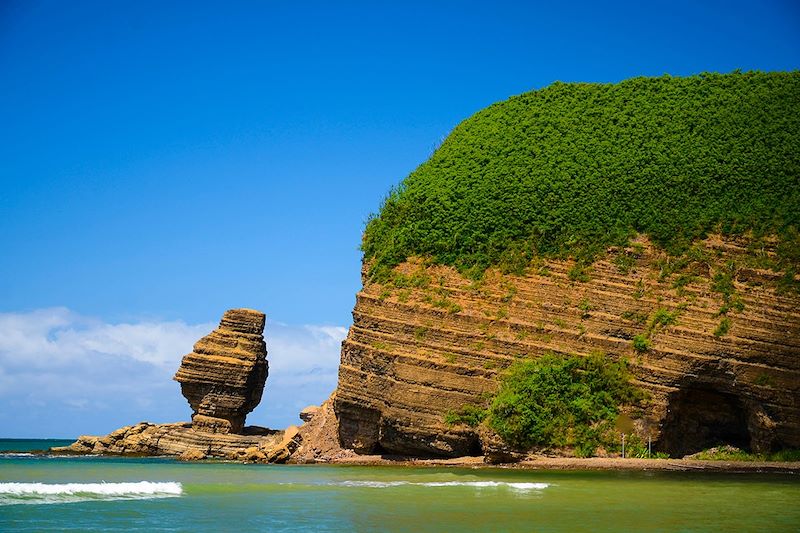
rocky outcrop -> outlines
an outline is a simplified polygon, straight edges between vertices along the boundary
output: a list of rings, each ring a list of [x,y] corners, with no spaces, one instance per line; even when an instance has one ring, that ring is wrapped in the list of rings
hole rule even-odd
[[[266,453],[279,446],[284,438],[284,432],[256,427],[247,427],[243,434],[220,434],[197,430],[191,423],[155,424],[143,422],[135,425],[121,428],[105,436],[82,436],[70,446],[50,449],[52,453],[103,454],[146,456],[176,456],[193,460],[207,457],[245,460],[245,451],[249,448],[255,448]]]
[[[52,453],[137,455],[142,456],[176,456],[182,460],[198,460],[206,458],[217,458],[256,462],[285,462],[303,441],[297,428],[290,428],[284,431],[272,430],[255,426],[244,427],[245,418],[260,402],[267,375],[266,349],[263,334],[265,314],[247,309],[234,309],[225,312],[218,328],[197,342],[192,353],[184,356],[175,378],[194,411],[192,423],[153,424],[145,422],[119,429],[105,436],[82,436],[70,446],[50,449]]]
[[[244,427],[245,418],[260,402],[268,373],[267,353],[263,335],[265,317],[263,313],[248,309],[233,309],[225,312],[218,328],[194,344],[193,352],[184,357],[174,379],[181,384],[181,390],[194,412],[192,418],[194,429],[215,433],[241,433]]]
[[[336,396],[336,392],[320,406],[309,406],[301,411],[300,416],[305,422],[299,429],[300,444],[293,453],[290,461],[296,463],[332,462],[357,456],[353,451],[342,447],[339,442],[339,430],[338,421],[333,407]]]
[[[500,372],[518,358],[536,357],[544,353],[587,354],[598,351],[613,359],[626,358],[638,384],[649,393],[650,400],[641,412],[632,413],[639,436],[652,438],[657,448],[677,456],[722,443],[759,451],[800,447],[800,297],[797,292],[776,290],[780,274],[758,268],[758,256],[774,256],[774,246],[762,244],[756,254],[747,241],[712,237],[699,244],[689,261],[669,257],[641,237],[627,249],[611,249],[607,257],[586,268],[569,261],[539,261],[523,276],[509,276],[490,270],[481,282],[473,282],[449,268],[411,260],[397,267],[395,281],[381,284],[368,280],[365,267],[363,288],[358,294],[351,327],[342,348],[339,381],[333,404],[341,445],[364,454],[381,453],[449,457],[486,452],[502,457],[514,455],[491,437],[471,427],[444,423],[446,414],[472,404],[482,406],[497,388]]]

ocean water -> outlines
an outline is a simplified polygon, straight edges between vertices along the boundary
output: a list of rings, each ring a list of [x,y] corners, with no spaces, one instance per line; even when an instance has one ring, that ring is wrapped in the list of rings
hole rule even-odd
[[[0,453],[6,453],[14,451],[26,453],[27,452],[39,450],[46,450],[53,447],[70,445],[75,439],[0,439]]]
[[[800,479],[795,475],[773,475],[648,472],[591,472],[491,469],[332,466],[320,465],[245,465],[233,463],[185,463],[159,458],[59,457],[0,453],[0,531],[177,531],[206,532],[231,531],[442,532],[479,531],[800,531]]]

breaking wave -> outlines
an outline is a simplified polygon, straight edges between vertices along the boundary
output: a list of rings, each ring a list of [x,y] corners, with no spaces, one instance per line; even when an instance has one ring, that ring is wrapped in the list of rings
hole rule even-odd
[[[461,486],[479,488],[508,488],[519,491],[542,490],[550,486],[548,483],[516,482],[484,481],[452,481],[430,482],[390,481],[385,482],[379,481],[345,481],[338,484],[342,486],[358,487],[385,488],[399,486],[449,487]]]
[[[0,483],[0,505],[25,504],[69,503],[82,501],[99,500],[144,499],[177,497],[184,493],[180,482],[156,482],[142,481],[138,482],[106,483],[74,483],[56,484],[34,483]]]

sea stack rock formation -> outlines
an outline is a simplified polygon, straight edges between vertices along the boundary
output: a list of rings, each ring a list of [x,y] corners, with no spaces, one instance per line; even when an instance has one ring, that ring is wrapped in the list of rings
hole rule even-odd
[[[183,396],[188,400],[193,410],[192,425],[193,429],[214,433],[241,433],[244,427],[245,418],[260,402],[268,373],[267,353],[263,335],[265,315],[258,311],[247,309],[233,309],[225,312],[218,328],[194,344],[193,352],[184,356],[174,379],[180,383]]]
[[[187,461],[209,457],[250,462],[286,462],[302,442],[303,437],[295,427],[287,430],[274,430],[256,426],[244,427],[245,418],[260,402],[268,373],[267,354],[263,336],[265,314],[247,309],[234,309],[225,312],[218,328],[194,344],[193,352],[185,356],[174,379],[181,384],[182,391],[193,409],[193,421],[163,424],[145,422],[123,427],[105,436],[81,436],[71,446],[50,448],[53,453],[110,455],[155,456],[175,456]]]

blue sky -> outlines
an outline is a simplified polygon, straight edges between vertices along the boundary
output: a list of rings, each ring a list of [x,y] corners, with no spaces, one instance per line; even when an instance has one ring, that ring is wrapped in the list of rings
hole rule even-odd
[[[360,282],[360,236],[364,222],[390,188],[421,163],[456,124],[488,104],[559,80],[610,82],[640,75],[686,75],[703,71],[790,70],[800,68],[800,8],[796,2],[650,2],[542,4],[531,2],[343,2],[39,2],[30,0],[0,4],[0,303],[0,436],[54,436],[106,431],[143,419],[163,421],[188,418],[188,408],[171,376],[182,354],[231,307],[253,307],[268,314],[267,340],[273,367],[265,400],[248,421],[278,427],[296,421],[296,405],[321,402],[334,386],[338,349]],[[133,401],[138,391],[147,391],[149,403]]]

